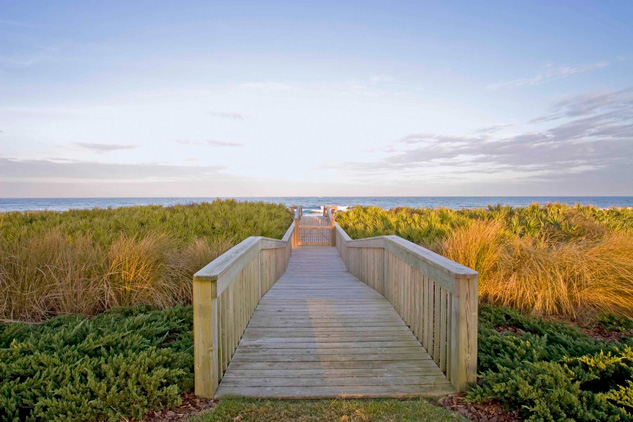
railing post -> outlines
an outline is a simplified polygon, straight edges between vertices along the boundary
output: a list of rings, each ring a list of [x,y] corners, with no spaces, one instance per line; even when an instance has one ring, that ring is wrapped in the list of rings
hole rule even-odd
[[[334,247],[336,246],[336,241],[335,220],[335,215],[333,211],[333,207],[329,207],[328,210],[328,216],[330,221],[331,227],[331,246]]]
[[[218,361],[218,339],[217,281],[199,280],[193,279],[193,318],[194,352],[195,394],[202,397],[212,398],[219,384]]]
[[[302,206],[298,205],[300,206],[296,206],[295,210],[294,221],[295,224],[293,236],[293,247],[298,247],[299,245],[300,234],[299,232],[300,230],[299,225],[302,214]]]
[[[451,330],[451,382],[458,391],[465,391],[469,383],[477,382],[477,359],[478,315],[478,278],[455,278],[455,291],[453,295],[451,320],[453,326]]]

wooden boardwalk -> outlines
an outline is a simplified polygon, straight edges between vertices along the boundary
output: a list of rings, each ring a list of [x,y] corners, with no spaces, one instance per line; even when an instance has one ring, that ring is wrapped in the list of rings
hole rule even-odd
[[[325,246],[302,246],[293,250],[286,272],[260,300],[216,392],[216,396],[230,395],[285,398],[381,397],[433,396],[455,392],[454,388],[387,299],[348,272],[336,248]]]

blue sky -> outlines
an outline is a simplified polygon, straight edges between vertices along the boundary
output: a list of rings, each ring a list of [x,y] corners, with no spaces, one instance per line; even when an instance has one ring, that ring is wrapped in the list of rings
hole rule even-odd
[[[446,195],[633,195],[633,59],[633,3],[629,1],[431,2],[321,2],[0,1],[0,197],[83,196]]]

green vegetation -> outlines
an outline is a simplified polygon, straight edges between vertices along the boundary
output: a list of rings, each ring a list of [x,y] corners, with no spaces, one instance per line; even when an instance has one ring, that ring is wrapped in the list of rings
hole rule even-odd
[[[92,421],[99,420],[118,421],[132,417],[140,418],[152,409],[181,404],[180,392],[192,390],[193,384],[192,310],[190,306],[181,305],[162,311],[141,307],[113,309],[89,319],[80,315],[68,315],[57,317],[38,325],[15,323],[0,325],[0,421]]]
[[[110,209],[74,210],[63,212],[22,212],[0,213],[0,318],[18,320],[42,320],[54,315],[70,313],[96,314],[114,306],[126,306],[148,304],[164,307],[191,300],[191,278],[194,273],[227,249],[251,235],[281,238],[292,221],[291,213],[282,205],[217,200],[211,203],[169,207],[149,206]]]
[[[435,406],[424,400],[329,400],[293,401],[231,398],[224,399],[214,408],[192,419],[192,422],[218,422],[231,421],[254,422],[370,422],[416,422],[420,421],[433,422],[457,422],[466,420],[458,415]]]
[[[591,339],[579,329],[562,322],[545,321],[536,317],[526,316],[508,308],[480,306],[479,348],[479,366],[481,381],[468,392],[467,399],[475,401],[499,400],[511,409],[517,409],[527,421],[625,421],[633,419],[633,338],[611,343]]]
[[[149,410],[179,405],[182,393],[193,389],[192,311],[190,306],[177,303],[190,301],[191,274],[229,247],[251,235],[281,237],[293,218],[282,205],[240,203],[233,201],[216,201],[207,204],[172,207],[139,207],[108,210],[0,214],[0,318],[38,320],[65,313],[39,324],[16,323],[0,324],[0,421],[41,421],[120,420],[143,417]],[[546,321],[506,307],[480,306],[479,347],[480,382],[469,390],[466,399],[476,401],[498,400],[528,421],[625,421],[633,418],[633,325],[631,305],[633,287],[633,211],[552,205],[517,209],[502,206],[473,211],[356,208],[340,215],[338,221],[354,238],[385,234],[399,234],[480,271],[482,299],[534,312],[572,317],[592,316],[602,329],[620,332],[617,342],[597,341],[565,322]],[[251,421],[453,421],[462,419],[423,400],[355,400],[291,401],[228,399],[194,420],[199,422],[232,420]],[[153,305],[123,307],[117,305]]]
[[[373,207],[356,207],[340,214],[336,220],[353,239],[390,234],[395,234],[426,247],[478,271],[480,275],[480,297],[484,302],[507,306],[541,315],[557,315],[576,318],[606,313],[633,317],[633,209],[601,209],[591,206],[570,206],[559,204],[533,205],[523,208],[500,206],[468,210],[398,208],[388,211]]]
[[[159,311],[148,307],[115,308],[91,318],[78,315],[63,315],[35,325],[16,323],[0,325],[0,420],[55,421],[103,420],[115,421],[132,417],[140,418],[152,409],[175,406],[180,403],[180,393],[193,389],[192,311],[190,306],[178,306]],[[529,421],[592,420],[627,421],[633,413],[633,338],[611,343],[594,340],[567,323],[546,321],[507,308],[482,306],[480,310],[479,362],[481,382],[468,392],[467,398],[476,401],[497,400],[518,411]],[[218,407],[195,420],[200,422],[232,420],[253,421],[346,421],[455,421],[456,416],[421,400],[379,400],[289,401],[231,399],[222,401]]]

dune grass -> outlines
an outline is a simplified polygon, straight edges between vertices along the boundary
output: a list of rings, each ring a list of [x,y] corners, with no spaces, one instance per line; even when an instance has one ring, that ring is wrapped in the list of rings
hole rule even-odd
[[[480,272],[480,297],[485,302],[513,307],[539,315],[554,315],[575,318],[591,316],[607,312],[618,315],[633,316],[633,227],[633,210],[616,208],[600,209],[590,206],[570,206],[559,204],[533,205],[523,208],[500,206],[468,210],[398,208],[388,211],[373,207],[357,207],[340,214],[336,220],[354,239],[395,233]]]
[[[74,210],[63,212],[22,212],[0,213],[0,319],[19,320],[41,320],[58,314],[77,313],[92,315],[112,307],[145,304],[163,307],[191,301],[191,278],[194,272],[237,243],[252,235],[280,238],[291,223],[292,216],[283,205],[217,200],[211,203],[167,207],[157,206],[142,206],[112,209]]]
[[[398,400],[392,399],[370,400],[305,400],[299,401],[228,398],[222,400],[216,407],[192,419],[191,422],[219,422],[229,421],[254,422],[389,422],[467,422],[465,418],[433,405],[425,400]]]

